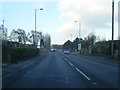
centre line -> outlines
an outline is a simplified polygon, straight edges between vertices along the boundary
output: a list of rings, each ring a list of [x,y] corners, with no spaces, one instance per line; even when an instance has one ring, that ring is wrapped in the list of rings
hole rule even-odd
[[[68,61],[68,63],[72,66],[74,65],[72,63]]]
[[[77,68],[75,69],[80,73],[87,79],[90,81],[91,79],[87,76],[81,71]]]
[[[86,79],[90,81],[91,79],[81,71],[77,68],[75,67],[74,67],[79,73],[83,75]],[[64,57],[62,58],[67,61],[72,67],[74,65],[68,60]]]

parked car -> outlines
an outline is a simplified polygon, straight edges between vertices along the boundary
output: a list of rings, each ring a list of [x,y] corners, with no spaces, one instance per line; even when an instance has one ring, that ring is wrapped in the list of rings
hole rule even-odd
[[[64,54],[70,54],[70,51],[68,50],[64,50]]]

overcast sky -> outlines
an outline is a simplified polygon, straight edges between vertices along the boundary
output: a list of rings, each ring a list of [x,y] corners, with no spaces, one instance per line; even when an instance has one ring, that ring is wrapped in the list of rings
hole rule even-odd
[[[110,40],[111,38],[111,34],[112,6],[112,0],[34,0],[17,0],[17,2],[14,0],[1,0],[0,3],[0,13],[2,13],[0,19],[0,24],[2,24],[2,21],[4,18],[5,22],[5,27],[7,27],[9,32],[13,29],[17,29],[19,28],[23,29],[27,32],[34,30],[34,25],[35,9],[42,8],[43,8],[43,11],[37,11],[37,29],[38,31],[42,31],[44,33],[48,33],[51,35],[52,43],[53,44],[62,44],[69,39],[72,40],[79,36],[79,21],[80,23],[80,34],[82,38],[86,37],[89,33],[93,33],[98,36],[102,39],[107,38],[105,39]],[[118,35],[118,4],[119,0],[115,0],[115,37],[113,38],[117,39]]]

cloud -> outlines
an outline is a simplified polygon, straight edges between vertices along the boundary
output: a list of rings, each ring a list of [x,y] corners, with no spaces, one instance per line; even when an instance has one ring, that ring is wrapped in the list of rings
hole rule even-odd
[[[59,18],[63,21],[64,21],[64,24],[62,25],[61,26],[58,30],[59,33],[64,34],[70,34],[71,31],[74,34],[78,33],[73,31],[73,30],[77,30],[75,29],[79,27],[78,26],[72,23],[76,20],[81,22],[82,23],[81,26],[82,29],[81,30],[82,36],[86,35],[87,33],[94,32],[94,31],[97,32],[97,30],[104,29],[104,30],[106,29],[110,29],[111,27],[111,22],[112,18],[111,20],[112,12],[112,0],[59,0],[58,5],[58,7],[61,13]],[[116,5],[118,0],[115,3],[115,17],[117,17],[117,7]],[[107,32],[102,31],[105,33]],[[115,19],[116,21],[118,20],[116,19]]]

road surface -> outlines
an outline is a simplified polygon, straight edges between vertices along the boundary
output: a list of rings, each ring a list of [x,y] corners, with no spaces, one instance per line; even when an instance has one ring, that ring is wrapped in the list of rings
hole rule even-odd
[[[108,59],[104,57],[97,56],[93,56],[79,55],[74,53],[68,54],[64,54],[63,52],[58,51],[54,52],[43,53],[38,57],[34,66],[31,67],[33,68],[27,68],[24,70],[22,70],[13,75],[10,76],[12,77],[5,80],[3,80],[3,88],[117,88],[118,86],[118,66],[116,61],[113,61]],[[16,76],[19,76],[19,78],[15,79]],[[11,83],[7,83],[10,81],[12,81]],[[14,76],[14,80],[13,78]]]

